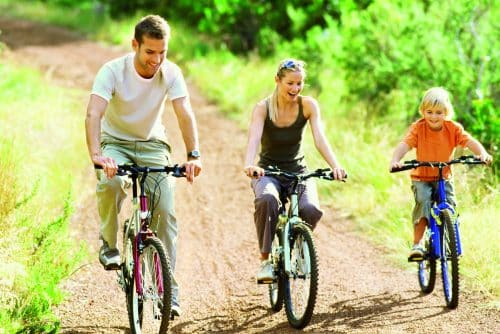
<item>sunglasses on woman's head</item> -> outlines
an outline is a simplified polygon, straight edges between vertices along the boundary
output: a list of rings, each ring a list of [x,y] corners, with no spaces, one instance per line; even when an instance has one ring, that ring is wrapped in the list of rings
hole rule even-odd
[[[288,60],[284,62],[283,62],[279,70],[286,69],[295,69],[303,67],[301,63],[294,60]]]

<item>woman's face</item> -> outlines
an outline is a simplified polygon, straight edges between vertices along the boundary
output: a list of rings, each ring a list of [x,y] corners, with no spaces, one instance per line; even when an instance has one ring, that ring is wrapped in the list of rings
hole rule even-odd
[[[304,73],[301,71],[287,71],[281,79],[277,75],[275,78],[276,83],[278,88],[278,92],[281,97],[285,99],[285,101],[295,101],[298,97],[299,94],[302,90],[304,86]]]
[[[432,107],[426,108],[423,112],[424,118],[431,130],[439,130],[442,128],[446,114],[444,108],[437,106],[436,107]]]

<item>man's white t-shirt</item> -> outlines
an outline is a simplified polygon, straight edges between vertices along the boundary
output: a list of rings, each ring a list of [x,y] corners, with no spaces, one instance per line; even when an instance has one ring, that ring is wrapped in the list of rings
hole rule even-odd
[[[162,117],[165,107],[165,101],[188,96],[188,92],[184,78],[180,69],[177,65],[166,59],[163,62],[160,68],[152,78],[146,79],[139,75],[134,66],[134,52],[108,62],[101,67],[95,79],[91,93],[101,97],[109,103],[101,124],[101,131],[103,135],[108,135],[118,139],[132,141],[160,140],[167,142],[166,130],[162,123]]]

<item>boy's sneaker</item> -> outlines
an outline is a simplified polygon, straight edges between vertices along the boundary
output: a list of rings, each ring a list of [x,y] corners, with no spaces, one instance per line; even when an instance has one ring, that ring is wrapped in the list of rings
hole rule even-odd
[[[173,301],[171,307],[171,318],[173,321],[174,317],[178,317],[181,316],[182,312],[180,306],[177,302]]]
[[[103,241],[103,244],[100,249],[99,254],[99,260],[100,262],[103,266],[105,270],[116,270],[120,269],[120,255],[118,249],[114,248],[110,248],[107,243],[108,242]]]
[[[416,262],[423,261],[424,257],[425,250],[424,249],[420,244],[414,244],[412,248],[409,255],[408,260],[410,262]]]
[[[258,272],[256,276],[257,282],[259,284],[268,284],[273,283],[274,279],[273,269],[272,264],[270,260],[265,260],[261,262],[261,265]]]

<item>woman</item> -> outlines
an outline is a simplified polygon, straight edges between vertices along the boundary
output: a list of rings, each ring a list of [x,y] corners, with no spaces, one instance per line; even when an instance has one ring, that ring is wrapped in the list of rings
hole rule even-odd
[[[295,172],[301,172],[307,169],[301,147],[303,134],[306,123],[309,122],[316,148],[330,167],[334,178],[338,180],[345,178],[345,172],[338,162],[324,134],[319,107],[317,102],[313,97],[300,95],[303,88],[306,74],[303,61],[294,59],[286,59],[280,62],[275,78],[276,87],[272,95],[257,103],[252,114],[244,170],[247,176],[252,178],[251,184],[255,195],[255,209],[254,218],[259,242],[261,265],[257,275],[257,282],[265,282],[273,278],[273,272],[271,264],[268,258],[278,218],[279,198],[280,191],[288,189],[287,181],[265,176],[263,168],[267,166],[275,166],[280,169]],[[304,188],[300,190],[299,203],[299,213],[302,219],[309,225],[314,228],[322,215],[314,182],[310,179]],[[259,162],[255,166],[255,160],[259,144],[261,148]]]

